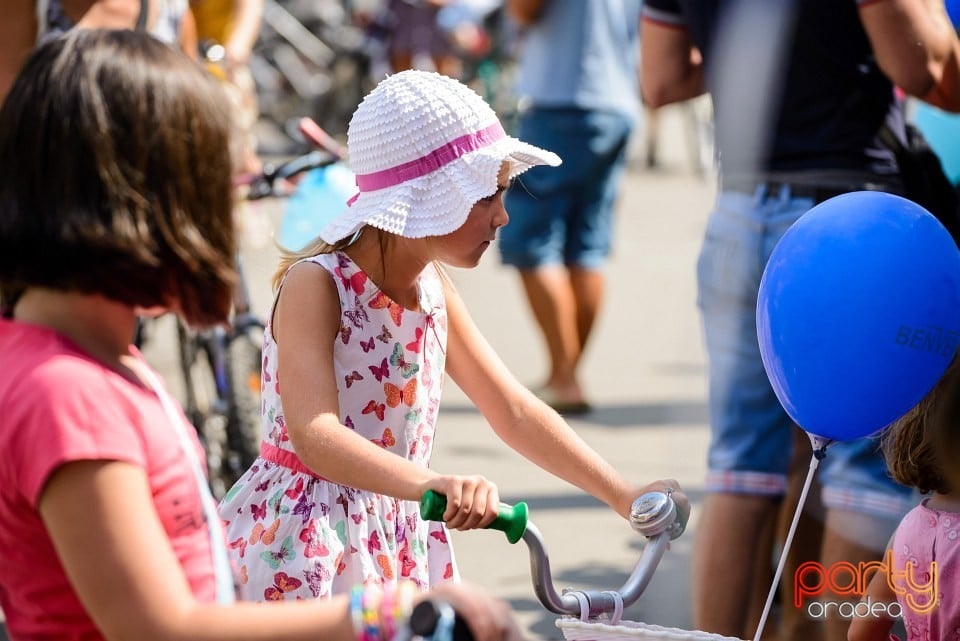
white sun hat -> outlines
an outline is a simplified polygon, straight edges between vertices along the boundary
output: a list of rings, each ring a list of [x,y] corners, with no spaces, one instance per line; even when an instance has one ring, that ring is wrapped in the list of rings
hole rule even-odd
[[[348,153],[359,191],[350,201],[350,206],[326,225],[319,234],[323,240],[332,244],[350,236],[366,224],[408,238],[444,235],[462,227],[474,203],[496,192],[501,165],[508,161],[510,179],[535,165],[558,166],[561,161],[557,155],[507,135],[491,107],[473,90],[456,80],[434,72],[408,70],[389,76],[367,95],[355,111],[348,128]]]

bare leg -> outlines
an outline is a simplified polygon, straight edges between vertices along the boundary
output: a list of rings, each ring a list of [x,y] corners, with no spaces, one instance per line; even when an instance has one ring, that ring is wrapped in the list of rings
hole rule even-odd
[[[755,630],[747,630],[752,584],[755,577],[757,546],[766,525],[775,513],[778,503],[777,498],[725,493],[712,493],[705,499],[695,541],[695,551],[692,561],[692,593],[694,625],[700,630],[747,639],[752,638]]]
[[[645,110],[646,134],[646,167],[651,168],[658,166],[659,136],[660,114],[658,109],[654,109],[647,107]]]
[[[755,543],[755,561],[753,569],[752,588],[749,599],[746,628],[751,640],[759,624],[774,574],[773,563],[779,506],[783,506],[780,502],[777,509],[771,510],[763,525],[759,539]],[[772,612],[766,623],[762,637],[763,641],[773,641],[778,640],[778,621]]]
[[[581,353],[577,327],[577,314],[575,296],[567,268],[559,266],[546,266],[520,272],[529,303],[546,343],[551,363],[547,385],[560,401],[567,403],[575,403],[583,400],[582,392],[576,377],[575,369]]]
[[[412,54],[404,53],[395,53],[390,55],[390,62],[391,70],[395,73],[407,70],[412,69],[413,65],[413,59]]]
[[[877,561],[882,559],[886,546],[886,542],[893,533],[898,523],[896,519],[886,519],[833,508],[827,510],[827,518],[820,561],[828,569],[832,564],[843,561],[858,566],[860,562]],[[830,610],[826,622],[826,641],[846,641],[850,620],[837,617],[835,610]],[[828,591],[822,596],[826,600],[839,601],[850,600],[850,596],[839,596]]]
[[[460,59],[452,55],[450,56],[436,56],[432,58],[436,71],[441,74],[445,75],[449,77],[459,79],[462,74],[462,65]]]
[[[783,606],[782,610],[781,641],[822,641],[825,631],[822,622],[808,617],[805,612],[794,607],[793,580],[798,566],[807,561],[819,561],[823,537],[825,514],[820,498],[819,484],[816,476],[808,493],[805,507],[800,519],[787,560],[780,586]],[[794,431],[793,457],[788,475],[788,493],[780,511],[778,541],[784,542],[796,509],[812,456],[812,449],[808,436],[797,427]]]
[[[586,269],[579,267],[571,267],[569,273],[575,301],[577,333],[579,344],[579,355],[574,367],[579,363],[589,339],[602,303],[605,287],[605,277],[602,271],[598,269]]]
[[[824,513],[819,498],[819,485],[815,477],[788,554],[778,588],[780,599],[779,616],[775,618],[772,611],[766,623],[763,638],[781,641],[822,641],[824,634],[822,622],[811,618],[793,606],[793,582],[797,566],[808,561],[819,561],[823,529]],[[809,467],[812,449],[807,435],[798,428],[793,430],[793,454],[788,474],[787,494],[780,503],[769,535],[765,533],[761,542],[770,546],[769,550],[759,551],[757,571],[748,629],[751,639],[758,625],[769,594],[775,566],[780,557],[772,558],[775,552],[778,556],[786,539]]]

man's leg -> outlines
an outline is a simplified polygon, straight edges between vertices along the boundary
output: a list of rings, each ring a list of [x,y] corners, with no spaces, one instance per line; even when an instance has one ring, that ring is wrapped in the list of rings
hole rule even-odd
[[[809,207],[809,201],[798,203],[770,197],[760,190],[755,194],[722,192],[711,216],[697,264],[698,300],[702,313],[709,368],[711,442],[708,459],[707,495],[695,543],[693,571],[694,624],[701,630],[749,639],[755,636],[759,615],[773,576],[770,569],[776,518],[786,490],[792,447],[792,424],[771,388],[760,356],[756,323],[756,294],[765,262],[780,235]]]
[[[576,305],[575,295],[567,269],[559,265],[547,265],[532,269],[520,270],[521,278],[527,298],[536,321],[541,330],[550,357],[550,370],[545,384],[557,406],[583,402],[583,394],[576,377],[576,367],[581,355],[581,349],[577,321],[578,311]]]
[[[764,524],[755,549],[754,573],[751,582],[753,588],[750,594],[747,615],[746,630],[755,632],[759,625],[769,592],[774,573],[774,564],[773,560],[775,552],[778,548],[775,544],[779,516],[782,511],[783,501],[777,501],[777,508],[771,511],[768,519]],[[762,641],[779,641],[778,629],[779,625],[779,614],[778,610],[772,610],[768,617],[762,637]],[[753,632],[750,632],[750,638],[753,639]]]
[[[755,630],[748,630],[749,596],[753,587],[758,542],[768,523],[774,518],[778,503],[774,497],[727,493],[711,493],[706,496],[696,534],[692,564],[693,621],[696,629],[746,639],[752,638]]]
[[[821,548],[824,532],[824,510],[820,497],[819,481],[815,476],[807,496],[806,502],[797,527],[780,583],[781,604],[780,641],[821,641],[825,634],[822,622],[807,616],[803,610],[794,606],[794,581],[796,570],[802,563],[820,560]],[[794,448],[788,480],[788,490],[779,514],[777,539],[782,545],[786,538],[796,510],[812,457],[812,448],[807,434],[798,428],[794,432]]]
[[[841,509],[829,508],[827,514],[827,521],[824,533],[822,550],[820,562],[829,569],[834,563],[842,562],[851,563],[856,568],[861,563],[882,560],[886,548],[886,544],[896,528],[898,520],[871,516]],[[846,641],[850,620],[840,617],[835,609],[829,609],[826,621],[826,641]],[[839,602],[857,600],[857,596],[839,595],[827,590],[823,595],[823,600]],[[840,578],[845,579],[851,578],[845,573]]]
[[[835,443],[830,445],[821,464],[820,479],[822,486],[822,499],[827,511],[820,562],[828,569],[836,563],[852,563],[856,568],[860,562],[881,561],[891,537],[903,516],[920,500],[918,493],[893,481],[887,472],[878,437]],[[850,621],[837,616],[836,609],[831,608],[826,615],[826,641],[845,641]],[[844,602],[858,599],[858,595],[838,595],[827,590],[820,598],[826,601]],[[836,578],[839,582],[849,578],[845,572],[840,572]]]
[[[587,344],[603,301],[605,289],[605,277],[602,269],[590,269],[574,266],[569,269],[569,275],[575,303],[575,315],[579,352],[574,368],[578,365]]]

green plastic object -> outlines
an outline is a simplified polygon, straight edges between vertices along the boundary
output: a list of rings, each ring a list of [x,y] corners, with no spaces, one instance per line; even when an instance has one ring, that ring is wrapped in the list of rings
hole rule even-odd
[[[508,541],[512,544],[516,543],[522,538],[527,526],[529,510],[525,501],[512,506],[501,503],[498,516],[486,529],[494,529],[504,532]],[[442,517],[446,507],[446,497],[432,490],[428,490],[423,496],[420,502],[421,517],[433,521],[443,521]]]

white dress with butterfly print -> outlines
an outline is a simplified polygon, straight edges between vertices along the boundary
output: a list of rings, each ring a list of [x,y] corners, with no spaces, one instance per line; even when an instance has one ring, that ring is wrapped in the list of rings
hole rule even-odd
[[[264,338],[262,386],[262,455],[223,499],[219,510],[226,527],[231,558],[239,575],[241,597],[254,601],[325,597],[349,591],[353,584],[411,579],[423,587],[459,577],[445,527],[420,519],[418,504],[338,485],[311,474],[296,457],[286,432],[276,367],[278,349],[268,325]],[[333,347],[342,423],[385,449],[425,466],[429,464],[443,379],[447,326],[442,285],[437,269],[430,264],[419,277],[420,311],[406,310],[385,296],[357,265],[340,251],[308,259],[333,273],[341,301],[341,327]]]

